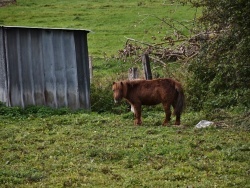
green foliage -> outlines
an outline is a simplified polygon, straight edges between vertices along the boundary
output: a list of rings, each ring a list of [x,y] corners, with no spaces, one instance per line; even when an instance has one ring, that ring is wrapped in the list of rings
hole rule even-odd
[[[21,116],[22,113],[21,108],[17,107],[13,107],[9,108],[4,106],[1,106],[0,109],[0,115],[3,115],[9,117],[17,117]]]
[[[250,106],[250,69],[249,65],[250,59],[249,53],[250,49],[249,42],[250,44],[250,30],[248,26],[250,25],[250,17],[248,13],[250,6],[249,1],[218,1],[202,0],[196,2],[195,6],[199,7],[203,7],[203,14],[199,21],[208,31],[212,31],[218,33],[215,39],[203,43],[199,56],[193,61],[189,67],[189,71],[191,72],[191,77],[189,81],[188,89],[189,101],[194,110],[220,108],[227,108],[233,106],[243,105],[249,108]]]
[[[103,85],[95,84],[92,83],[91,86],[91,110],[97,112],[103,112],[112,111],[112,107],[114,104],[113,98],[112,95],[112,91],[111,87],[112,87],[111,83]]]
[[[29,106],[24,108],[24,109],[20,107],[6,107],[5,105],[1,105],[3,106],[0,106],[0,115],[6,117],[16,119],[21,119],[29,117],[46,117],[54,115],[63,115],[71,113],[73,113],[70,109],[66,108],[64,108],[54,109],[49,107],[43,106]]]

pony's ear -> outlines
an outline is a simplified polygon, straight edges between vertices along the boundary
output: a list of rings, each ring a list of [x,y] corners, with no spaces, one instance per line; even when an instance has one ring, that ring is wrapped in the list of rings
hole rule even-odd
[[[123,82],[120,82],[121,86],[123,86]]]
[[[116,82],[113,82],[113,86],[115,83]]]

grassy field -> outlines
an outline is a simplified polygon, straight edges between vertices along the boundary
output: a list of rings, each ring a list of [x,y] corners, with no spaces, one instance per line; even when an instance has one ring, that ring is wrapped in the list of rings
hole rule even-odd
[[[135,0],[123,1],[111,0],[113,1],[104,0],[100,1],[84,0],[74,0],[70,1],[66,0],[38,0],[34,1],[26,0],[16,0],[18,4],[0,8],[0,25],[29,26],[37,27],[68,28],[88,29],[92,31],[89,35],[89,54],[95,57],[111,56],[116,55],[117,51],[123,48],[126,41],[126,37],[134,38],[143,41],[150,41],[152,36],[156,36],[160,41],[160,38],[165,36],[171,30],[166,30],[166,25],[162,24],[155,16],[162,18],[175,19],[181,22],[192,24],[191,20],[194,18],[195,10],[187,6],[183,6],[176,4],[172,4],[168,1],[154,0],[139,1]],[[181,30],[185,28],[178,28]]]
[[[185,114],[183,120],[187,125],[180,127],[164,127],[160,126],[164,114],[157,112],[144,112],[144,126],[134,127],[131,113],[119,114],[76,113],[71,113],[62,110],[56,114],[51,111],[44,109],[34,113],[29,112],[25,115],[15,108],[5,112],[5,116],[1,116],[0,129],[1,146],[0,173],[0,181],[1,187],[205,187],[250,187],[249,172],[250,133],[244,129],[237,127],[212,127],[205,129],[195,129],[193,123],[202,114]],[[4,108],[0,108],[1,115]]]
[[[182,127],[161,127],[164,115],[160,107],[143,109],[143,126],[135,127],[133,123],[133,114],[127,110],[126,105],[114,106],[110,88],[112,81],[127,76],[127,70],[130,65],[110,57],[117,55],[117,51],[124,46],[127,36],[143,41],[151,40],[153,36],[157,36],[157,42],[170,31],[155,16],[168,18],[191,24],[196,11],[187,6],[172,4],[168,1],[154,0],[141,1],[131,0],[123,2],[119,1],[61,0],[17,0],[17,4],[0,8],[0,25],[17,25],[39,27],[53,27],[89,29],[93,31],[89,36],[89,53],[96,58],[94,62],[94,77],[92,85],[91,98],[95,100],[92,112],[71,112],[67,109],[54,110],[43,107],[30,107],[23,110],[17,107],[7,108],[0,104],[0,187],[123,187],[187,187],[191,188],[198,187],[250,187],[250,149],[249,114],[246,109],[234,109],[211,112],[192,112],[187,109],[182,118]],[[173,64],[166,69],[161,69],[160,73],[166,76],[182,74],[186,71],[177,72],[175,68],[181,65]],[[214,120],[216,126],[203,129],[193,128],[202,119]],[[179,25],[180,30],[187,31]]]

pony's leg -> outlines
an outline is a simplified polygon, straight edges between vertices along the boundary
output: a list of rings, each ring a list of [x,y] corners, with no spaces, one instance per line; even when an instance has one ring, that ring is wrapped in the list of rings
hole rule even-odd
[[[176,113],[175,116],[176,114],[176,118],[175,125],[180,125],[180,115],[181,117],[180,113]],[[173,104],[173,105],[174,110],[176,105],[174,104]]]
[[[180,125],[180,114],[176,114],[176,118],[175,125]]]
[[[134,109],[135,120],[134,123],[135,125],[139,125],[142,124],[141,117],[141,105],[133,105]]]
[[[172,106],[167,103],[164,103],[163,105],[165,112],[165,119],[163,123],[163,126],[169,126],[169,122],[171,118],[171,113],[170,106]]]

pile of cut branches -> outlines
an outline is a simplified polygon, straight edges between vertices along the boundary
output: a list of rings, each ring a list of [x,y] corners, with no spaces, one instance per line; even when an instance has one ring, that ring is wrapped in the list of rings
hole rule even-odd
[[[140,62],[142,54],[148,54],[152,62],[161,64],[165,66],[167,62],[172,62],[180,60],[184,62],[187,62],[198,54],[201,46],[201,42],[208,40],[215,37],[217,33],[209,32],[203,32],[205,33],[200,33],[193,36],[189,38],[185,36],[181,35],[176,35],[173,37],[167,36],[169,37],[165,37],[161,43],[148,43],[144,42],[131,38],[126,38],[127,40],[124,49],[119,50],[119,58],[125,62],[128,58],[135,63]]]

